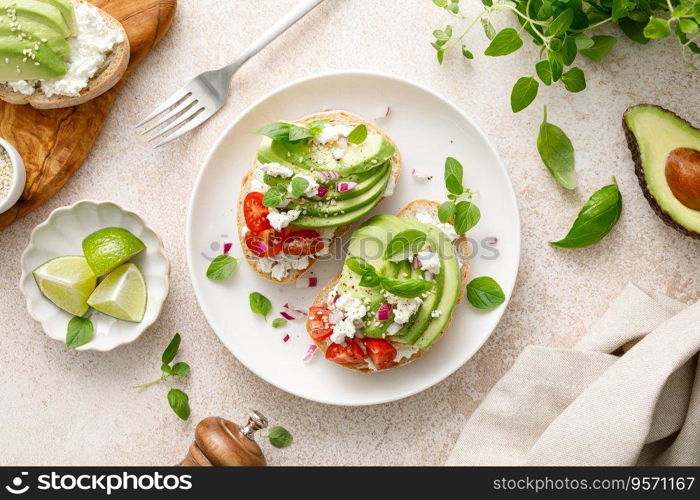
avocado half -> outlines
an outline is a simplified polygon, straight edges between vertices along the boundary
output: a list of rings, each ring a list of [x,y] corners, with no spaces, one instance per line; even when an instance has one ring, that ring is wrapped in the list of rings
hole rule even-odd
[[[643,192],[653,209],[664,222],[675,229],[691,237],[700,239],[700,130],[674,113],[659,106],[644,104],[629,108],[625,113],[623,119],[623,126],[635,166],[635,170]]]

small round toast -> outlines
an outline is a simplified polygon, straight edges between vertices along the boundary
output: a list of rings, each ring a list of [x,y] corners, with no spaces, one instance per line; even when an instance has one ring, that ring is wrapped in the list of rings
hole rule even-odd
[[[257,265],[258,258],[248,250],[243,233],[245,222],[243,211],[243,202],[246,196],[250,191],[250,184],[257,161],[257,152],[252,167],[242,179],[238,202],[237,225],[240,240],[244,255],[250,265],[261,277],[276,283],[291,283],[295,282],[312,267],[316,259],[310,258],[308,267],[302,270],[290,269],[283,280],[275,280],[270,274],[262,272]],[[399,181],[401,170],[401,157],[398,148],[388,135],[374,124],[358,116],[345,111],[336,110],[313,114],[292,122],[304,124],[317,120],[327,120],[332,124],[344,124],[356,126],[363,123],[371,133],[380,134],[392,144],[396,150],[390,161],[392,168],[391,175],[395,184]],[[335,228],[334,239],[328,243],[329,246],[355,224]],[[385,199],[381,197],[377,206]]]
[[[108,54],[104,65],[88,83],[88,86],[81,91],[79,96],[57,96],[48,97],[42,92],[40,87],[31,95],[27,95],[14,91],[6,84],[0,84],[0,100],[13,104],[20,105],[28,104],[37,109],[53,109],[70,107],[85,103],[101,95],[109,90],[119,81],[126,71],[130,57],[130,48],[127,34],[121,23],[104,11],[100,9],[101,14],[111,28],[122,31],[123,42],[115,45],[112,51]]]
[[[464,296],[466,289],[466,285],[470,267],[469,254],[470,256],[470,246],[465,233],[459,239],[454,242],[456,248],[462,258],[460,291],[457,300],[457,304],[460,304]],[[425,212],[433,214],[437,217],[437,211],[439,207],[439,203],[429,200],[415,200],[402,209],[397,215],[400,217],[413,217],[420,212]],[[335,285],[340,277],[340,272],[320,291],[313,302],[312,306],[325,306],[327,296]],[[384,371],[404,365],[421,357],[438,339],[424,351],[419,351],[409,358],[405,358],[380,371]],[[347,365],[338,365],[346,368],[364,373],[373,373],[376,371],[370,369],[365,361],[357,364]],[[327,346],[324,342],[314,341],[318,348],[325,354]],[[306,326],[309,337],[313,340],[311,336],[311,327],[310,322],[307,318]],[[440,335],[441,337],[452,323],[452,317]]]

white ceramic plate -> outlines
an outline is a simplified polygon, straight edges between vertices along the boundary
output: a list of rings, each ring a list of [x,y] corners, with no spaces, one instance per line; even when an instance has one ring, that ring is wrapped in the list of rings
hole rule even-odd
[[[369,119],[384,115],[388,105],[391,109],[387,118],[375,120],[396,142],[403,156],[403,172],[394,196],[386,200],[374,212],[395,213],[413,199],[426,198],[441,201],[446,199],[443,177],[443,167],[446,156],[455,156],[465,167],[465,183],[478,191],[477,200],[482,212],[481,222],[469,234],[475,248],[471,276],[490,275],[497,279],[509,297],[513,288],[519,264],[520,226],[515,196],[506,171],[497,153],[477,126],[458,108],[426,88],[388,75],[355,72],[325,74],[300,80],[269,94],[247,109],[221,136],[210,153],[196,182],[189,209],[187,232],[187,252],[192,281],[199,303],[211,326],[230,351],[246,366],[263,379],[288,392],[315,401],[339,405],[369,405],[397,400],[419,392],[441,381],[463,365],[485,342],[502,316],[505,305],[488,312],[476,311],[465,302],[457,308],[451,328],[435,346],[419,360],[397,369],[366,375],[345,369],[317,356],[307,365],[302,360],[310,343],[302,320],[289,323],[288,328],[277,331],[249,311],[248,296],[251,291],[261,292],[273,301],[273,318],[287,301],[302,310],[309,306],[318,289],[274,284],[262,279],[242,260],[236,276],[225,282],[211,282],[205,276],[209,260],[220,252],[224,242],[233,242],[232,256],[242,256],[236,229],[236,201],[242,176],[251,167],[260,138],[248,132],[278,119],[293,119],[325,109],[344,109]],[[320,287],[342,268],[342,254],[334,261],[318,262],[313,269]],[[419,181],[410,174],[414,168],[429,172],[434,178],[429,181]],[[282,339],[286,332],[292,336],[286,344]]]
[[[112,203],[101,203],[89,201],[81,201],[71,206],[55,209],[45,222],[36,227],[32,233],[29,245],[21,257],[22,271],[20,287],[27,301],[28,313],[41,324],[46,334],[53,339],[65,342],[67,324],[72,316],[58,308],[41,294],[32,275],[34,269],[50,259],[64,255],[82,255],[82,240],[94,231],[107,227],[120,227],[128,230],[146,244],[146,249],[131,260],[142,270],[146,281],[148,297],[146,314],[140,323],[124,322],[92,310],[91,318],[95,327],[94,340],[77,349],[106,351],[135,340],[158,318],[169,289],[169,265],[160,238],[149,228],[139,216]]]

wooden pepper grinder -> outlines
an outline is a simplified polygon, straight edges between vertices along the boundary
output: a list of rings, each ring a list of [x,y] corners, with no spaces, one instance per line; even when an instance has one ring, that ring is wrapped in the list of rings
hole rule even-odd
[[[266,466],[266,460],[259,446],[254,439],[254,433],[268,426],[268,420],[262,414],[256,411],[251,411],[247,425],[241,427],[230,421],[219,417],[209,417],[199,422],[195,430],[195,440],[190,447],[186,456],[178,466]]]

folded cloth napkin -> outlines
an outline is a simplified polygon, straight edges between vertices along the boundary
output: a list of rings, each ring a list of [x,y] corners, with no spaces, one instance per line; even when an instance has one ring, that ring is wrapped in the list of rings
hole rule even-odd
[[[447,465],[623,466],[638,465],[700,465],[700,367],[697,362],[700,349],[700,302],[689,307],[664,296],[649,295],[633,285],[628,285],[603,316],[573,349],[563,349],[529,346],[521,353],[514,365],[494,387],[468,421],[448,460]]]

